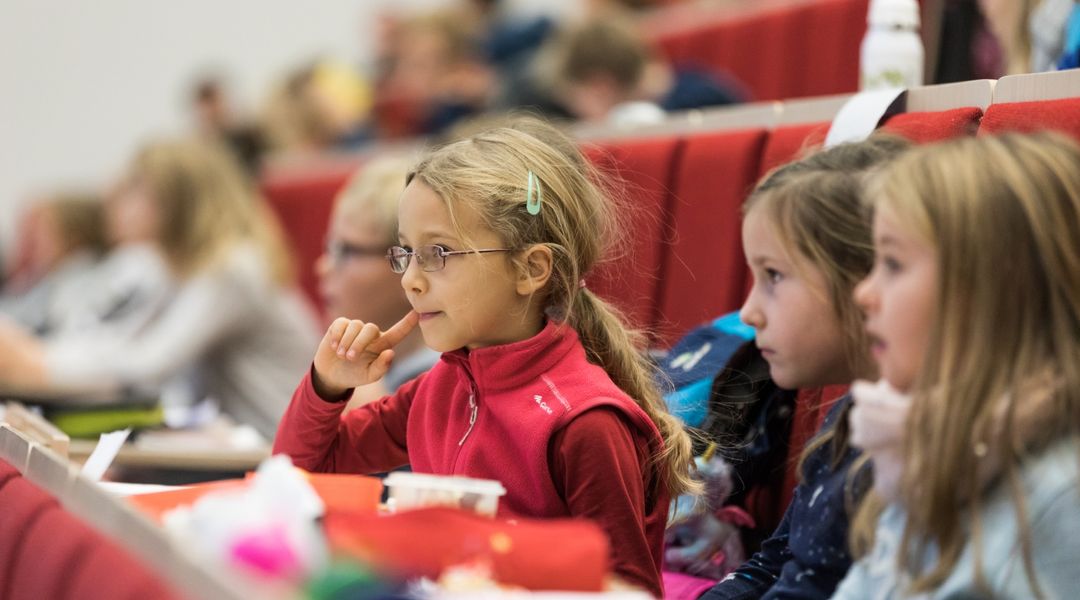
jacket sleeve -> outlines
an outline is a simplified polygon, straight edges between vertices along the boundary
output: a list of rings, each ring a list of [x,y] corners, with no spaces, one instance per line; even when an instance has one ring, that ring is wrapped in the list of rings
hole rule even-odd
[[[792,558],[789,546],[789,522],[791,510],[790,504],[781,522],[772,536],[763,542],[760,550],[745,563],[702,596],[702,600],[749,600],[759,598],[767,592],[779,578],[783,565]]]
[[[116,391],[128,385],[160,385],[189,367],[230,336],[242,335],[245,328],[252,327],[260,311],[252,308],[266,303],[268,296],[282,293],[257,266],[250,265],[246,257],[229,257],[225,264],[193,277],[182,286],[160,315],[148,320],[137,333],[97,329],[86,334],[74,334],[50,339],[46,346],[45,360],[50,379],[60,385],[82,390]]]
[[[408,416],[415,392],[422,382],[423,375],[403,385],[393,394],[341,415],[347,403],[326,401],[314,391],[310,370],[295,392],[278,428],[273,447],[273,454],[287,454],[295,465],[313,472],[367,474],[388,471],[409,463],[406,441]]]
[[[661,510],[647,508],[644,474],[648,448],[647,440],[633,434],[631,427],[612,409],[594,408],[584,412],[553,435],[549,443],[549,468],[556,488],[565,500],[571,516],[593,520],[607,535],[611,544],[612,566],[615,573],[628,582],[643,587],[658,597],[662,596],[660,561],[663,539],[663,523],[653,529],[648,526],[650,519],[666,519],[666,501]]]

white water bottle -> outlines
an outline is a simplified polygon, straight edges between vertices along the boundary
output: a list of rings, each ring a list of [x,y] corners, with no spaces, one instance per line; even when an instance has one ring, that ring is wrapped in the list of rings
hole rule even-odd
[[[891,88],[908,88],[923,85],[924,51],[919,32],[920,23],[919,6],[916,0],[871,0],[868,13],[868,30],[861,44],[860,67],[860,89],[864,91]]]

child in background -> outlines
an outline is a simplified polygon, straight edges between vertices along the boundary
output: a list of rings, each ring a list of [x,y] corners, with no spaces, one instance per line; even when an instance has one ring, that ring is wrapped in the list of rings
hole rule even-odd
[[[386,249],[397,242],[398,227],[397,223],[398,201],[413,161],[403,157],[384,157],[365,163],[338,195],[330,222],[326,251],[316,264],[325,311],[327,317],[366,318],[384,331],[411,311],[411,307],[400,284],[400,276],[387,268]],[[357,388],[353,400],[353,405],[380,398],[394,391],[403,383],[426,371],[438,361],[439,353],[425,347],[419,331],[414,331],[395,347],[396,358],[387,374],[378,382]]]
[[[873,538],[872,551],[855,565],[837,591],[836,598],[972,598],[1074,598],[1080,575],[1080,496],[1077,435],[1080,431],[1080,200],[1080,146],[1062,136],[1044,133],[966,139],[921,149],[897,161],[872,181],[868,194],[874,205],[875,268],[855,294],[867,314],[867,327],[884,381],[910,399],[899,484],[879,520],[859,518],[855,526],[856,542]],[[874,431],[859,431],[859,439],[874,440]]]
[[[895,138],[881,137],[828,149],[773,171],[760,182],[745,205],[742,243],[755,282],[741,311],[742,320],[756,329],[756,344],[768,362],[771,379],[783,389],[811,388],[846,383],[858,377],[871,377],[876,374],[859,310],[851,296],[855,285],[870,272],[873,262],[870,220],[861,203],[861,186],[864,173],[893,159],[907,148],[907,143]],[[852,562],[847,550],[848,502],[865,490],[865,474],[848,476],[850,468],[859,461],[859,453],[847,445],[847,416],[852,400],[846,395],[831,407],[818,434],[804,451],[799,469],[801,481],[779,527],[754,556],[702,597],[711,599],[775,597],[828,598]],[[706,565],[715,547],[698,542],[692,564]],[[671,561],[678,548],[668,552]]]
[[[43,336],[64,329],[68,316],[79,311],[88,288],[92,287],[94,269],[107,250],[106,238],[101,199],[89,194],[63,194],[47,200],[35,208],[34,218],[27,220],[29,228],[21,234],[27,237],[33,282],[24,290],[5,290],[0,299],[0,313],[8,316],[37,335]]]
[[[147,247],[160,256],[177,282],[173,297],[136,329],[103,327],[42,342],[0,322],[0,382],[16,387],[76,396],[87,391],[119,395],[133,387],[184,389],[187,402],[212,398],[237,422],[250,425],[269,439],[289,400],[290,391],[318,340],[314,317],[293,284],[291,267],[277,223],[230,153],[218,145],[192,140],[151,143],[136,156],[125,184],[109,202],[107,222],[113,240],[120,246]]]
[[[386,331],[359,320],[339,319],[330,327],[279,428],[273,451],[290,455],[298,466],[314,471],[373,473],[410,463],[416,472],[501,480],[508,492],[498,506],[501,515],[537,518],[575,517],[593,519],[610,537],[615,575],[661,597],[660,565],[669,498],[697,487],[690,477],[690,440],[678,421],[665,411],[637,336],[611,307],[585,287],[584,279],[603,254],[605,240],[613,239],[612,211],[574,143],[552,127],[530,118],[439,148],[414,168],[399,204],[399,244],[388,251],[389,267],[402,274],[401,284],[415,311]],[[390,396],[340,416],[353,388],[383,378],[394,357],[394,348],[418,323],[427,346],[444,353],[437,365]]]

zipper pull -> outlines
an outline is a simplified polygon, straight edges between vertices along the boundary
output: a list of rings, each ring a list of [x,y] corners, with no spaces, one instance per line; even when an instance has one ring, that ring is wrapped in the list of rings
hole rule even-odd
[[[469,401],[470,411],[469,426],[464,435],[458,443],[459,447],[462,446],[472,430],[477,418],[478,406],[475,400],[475,393],[470,393]]]

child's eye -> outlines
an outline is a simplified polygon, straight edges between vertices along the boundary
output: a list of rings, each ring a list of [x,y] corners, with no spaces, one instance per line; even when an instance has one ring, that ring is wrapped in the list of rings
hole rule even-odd
[[[765,271],[767,281],[771,284],[775,284],[782,280],[783,274],[776,270],[771,268],[766,268]]]
[[[440,244],[436,244],[432,246],[434,247],[439,254],[445,256],[448,252],[452,252],[452,250],[444,245]]]
[[[895,258],[891,256],[886,255],[881,258],[882,264],[887,272],[896,274],[902,270],[902,264]]]

